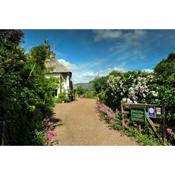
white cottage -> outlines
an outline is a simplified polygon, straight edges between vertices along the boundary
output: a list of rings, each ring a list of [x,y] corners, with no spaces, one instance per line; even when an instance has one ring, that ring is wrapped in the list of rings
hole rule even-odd
[[[58,86],[55,90],[55,96],[58,97],[59,93],[64,92],[65,92],[67,95],[69,91],[73,89],[72,80],[71,82],[72,73],[69,69],[59,62],[57,60],[55,57],[55,53],[52,52],[50,55],[50,59],[47,59],[46,62],[46,67],[48,68],[52,68],[51,72],[48,75],[48,77],[54,77],[58,78],[59,82]]]

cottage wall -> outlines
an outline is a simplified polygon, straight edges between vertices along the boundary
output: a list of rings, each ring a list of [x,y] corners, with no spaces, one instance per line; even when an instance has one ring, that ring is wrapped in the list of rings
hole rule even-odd
[[[64,93],[68,94],[70,89],[72,88],[71,83],[71,77],[72,73],[63,65],[56,60],[55,55],[53,52],[51,52],[50,57],[50,59],[46,60],[46,67],[50,68],[49,67],[53,68],[53,70],[46,76],[49,77],[53,77],[58,78],[59,81],[58,86],[55,90],[55,96],[58,97],[58,95],[62,92],[66,92]]]

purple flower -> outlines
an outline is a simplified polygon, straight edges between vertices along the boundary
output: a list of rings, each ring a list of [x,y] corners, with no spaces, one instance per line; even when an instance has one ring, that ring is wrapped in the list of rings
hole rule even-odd
[[[104,103],[97,102],[97,111],[106,115],[108,121],[110,122],[113,117],[115,117],[115,112],[110,108],[103,104]]]

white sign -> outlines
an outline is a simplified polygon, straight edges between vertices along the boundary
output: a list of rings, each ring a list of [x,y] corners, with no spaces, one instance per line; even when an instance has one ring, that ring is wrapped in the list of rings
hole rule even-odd
[[[157,115],[161,115],[161,108],[160,107],[156,107],[156,113]]]
[[[151,107],[148,108],[148,113],[149,117],[156,117],[155,108]]]

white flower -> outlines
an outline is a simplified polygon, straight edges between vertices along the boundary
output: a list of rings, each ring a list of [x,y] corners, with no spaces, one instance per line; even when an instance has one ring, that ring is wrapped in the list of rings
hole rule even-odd
[[[127,103],[133,103],[132,100],[131,101],[128,97],[127,99]]]
[[[151,92],[154,97],[157,97],[158,96],[158,92],[152,91]]]
[[[128,99],[124,98],[123,97],[122,102],[127,102],[127,100]]]

